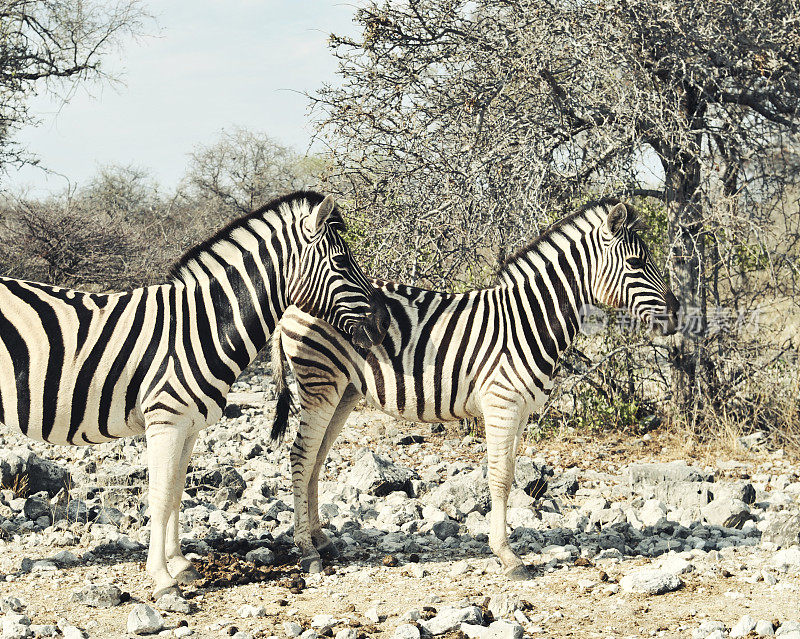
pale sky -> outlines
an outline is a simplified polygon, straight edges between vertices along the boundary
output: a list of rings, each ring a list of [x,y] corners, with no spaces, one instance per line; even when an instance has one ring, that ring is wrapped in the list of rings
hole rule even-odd
[[[148,0],[148,9],[157,20],[146,28],[150,35],[125,42],[120,53],[104,58],[103,65],[122,77],[123,85],[80,88],[68,103],[41,97],[31,100],[32,111],[42,120],[39,126],[26,128],[15,138],[49,168],[65,177],[47,175],[35,167],[12,172],[2,181],[9,190],[31,189],[33,194],[62,191],[66,186],[85,183],[102,164],[132,165],[148,169],[165,188],[173,188],[184,173],[189,153],[199,144],[215,142],[221,129],[237,126],[266,133],[281,142],[304,152],[310,142],[308,99],[301,92],[311,92],[327,81],[335,81],[336,62],[326,44],[329,33],[354,34],[355,0]]]

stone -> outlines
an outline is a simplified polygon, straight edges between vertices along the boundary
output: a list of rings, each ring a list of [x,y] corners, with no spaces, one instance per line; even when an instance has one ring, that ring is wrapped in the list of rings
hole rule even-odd
[[[31,496],[24,500],[23,513],[28,520],[35,521],[41,517],[46,517],[50,519],[53,513],[49,499],[46,492],[42,492]]]
[[[657,485],[664,482],[689,481],[695,482],[706,481],[710,478],[707,473],[696,467],[690,466],[683,461],[673,462],[633,464],[626,469],[630,486],[635,487],[641,484]]]
[[[725,630],[725,626],[723,622],[716,620],[708,620],[701,623],[699,627],[692,632],[692,639],[706,639],[711,634],[715,632],[722,632]]]
[[[671,553],[664,556],[659,562],[659,569],[674,575],[681,575],[694,571],[694,565],[685,559],[677,555]]]
[[[666,505],[658,499],[651,499],[646,501],[638,514],[639,519],[644,526],[654,526],[666,517],[667,511]]]
[[[787,548],[800,543],[800,513],[796,512],[788,512],[782,511],[775,513],[767,513],[761,538],[762,543],[772,543],[782,547]]]
[[[121,597],[122,593],[120,589],[112,584],[90,584],[79,590],[74,592],[72,596],[73,601],[92,607],[99,608],[109,608],[119,605],[122,601]]]
[[[755,629],[756,625],[756,620],[748,614],[745,614],[731,629],[729,633],[729,637],[734,638],[745,637],[749,635],[751,631]]]
[[[216,489],[225,488],[229,489],[237,498],[240,497],[246,488],[246,483],[242,477],[233,466],[226,465],[221,467],[191,472],[187,476],[187,487],[186,492],[190,494],[195,494],[198,489]]]
[[[344,628],[336,631],[335,639],[357,639],[359,633],[353,628]]]
[[[266,608],[263,606],[257,606],[248,604],[244,604],[238,609],[237,613],[240,618],[252,618],[265,617],[267,614]]]
[[[489,628],[481,625],[475,624],[462,623],[460,626],[460,631],[470,639],[487,639],[490,633]]]
[[[84,634],[82,630],[75,626],[71,625],[66,625],[61,628],[63,639],[84,639]]]
[[[338,621],[333,615],[327,614],[318,614],[311,618],[311,627],[317,629],[334,626]]]
[[[435,536],[443,541],[449,537],[457,535],[459,530],[459,523],[450,519],[445,520],[434,523],[431,529]]]
[[[26,606],[19,598],[12,596],[7,596],[0,599],[0,613],[10,613],[8,612],[20,613],[24,610]]]
[[[800,571],[800,547],[796,546],[789,548],[780,550],[773,555],[771,562],[774,566],[781,570],[788,572]]]
[[[393,639],[420,639],[421,634],[419,629],[416,625],[410,624],[402,624],[397,627],[392,635]]]
[[[262,547],[249,551],[245,556],[246,560],[253,563],[257,566],[265,566],[274,564],[276,557],[273,551],[266,547]]]
[[[546,492],[548,485],[547,475],[548,477],[547,467],[542,465],[537,465],[531,457],[522,456],[516,459],[515,468],[515,483],[523,492],[534,499],[538,499]]]
[[[62,567],[68,567],[75,566],[81,562],[75,554],[68,550],[62,550],[55,554],[52,559],[55,563]]]
[[[744,522],[752,518],[749,508],[743,501],[736,499],[716,498],[711,502],[700,509],[703,520],[708,524],[740,529]]]
[[[134,606],[128,615],[126,627],[128,632],[132,634],[141,635],[153,634],[160,631],[164,626],[164,621],[161,615],[151,607],[146,604],[141,603]]]
[[[30,628],[31,623],[29,618],[25,615],[14,613],[8,613],[3,617],[2,624],[2,635],[3,639],[24,639],[31,636],[32,632]]]
[[[652,492],[654,498],[660,500],[673,509],[683,509],[700,508],[708,504],[714,497],[712,490],[715,485],[707,482],[693,481],[665,481],[654,486],[644,485],[639,486],[639,491]]]
[[[283,629],[286,636],[291,638],[298,637],[302,634],[303,630],[301,626],[294,622],[288,621],[283,623]]]
[[[387,458],[370,451],[365,451],[355,462],[345,479],[346,484],[364,492],[380,497],[395,491],[402,491],[408,494],[413,493],[411,480],[418,477],[415,471],[393,463]]]
[[[775,634],[774,628],[772,622],[767,620],[758,620],[754,628],[755,632],[758,636],[774,636]]]
[[[627,592],[640,593],[651,595],[658,595],[673,591],[682,587],[683,583],[679,577],[663,570],[645,568],[634,571],[626,575],[621,579],[620,584],[623,590]]]
[[[555,497],[566,496],[572,496],[576,494],[579,488],[579,484],[576,476],[572,473],[565,473],[561,475],[548,480],[547,495]]]
[[[521,604],[518,594],[502,592],[491,596],[488,608],[493,615],[495,619],[512,618],[515,611],[519,609]]]
[[[515,622],[504,620],[498,620],[490,624],[489,629],[488,639],[522,639],[524,630],[520,624]]]
[[[172,631],[174,637],[181,638],[190,636],[194,634],[194,631],[187,626],[179,626]]]
[[[191,611],[191,603],[176,593],[172,592],[168,592],[160,597],[155,603],[155,607],[163,611],[184,614],[189,614]]]
[[[51,497],[55,496],[62,490],[68,491],[73,482],[69,471],[48,460],[42,458],[31,451],[24,449],[19,449],[12,451],[0,451],[0,485],[10,487],[25,485],[28,494],[32,495],[44,491]]]
[[[434,636],[443,634],[459,628],[462,623],[475,624],[481,624],[483,620],[483,616],[480,609],[476,606],[469,606],[464,608],[444,607],[439,610],[436,616],[426,621],[419,623],[426,629],[428,633]]]
[[[467,515],[472,513],[464,513],[462,509],[465,503],[475,504],[471,511],[484,515],[490,510],[491,503],[488,481],[486,477],[486,467],[480,467],[468,473],[463,473],[446,480],[436,488],[424,496],[423,501],[427,504],[431,505],[446,513],[450,517],[455,519],[462,515]]]
[[[364,617],[370,622],[374,624],[380,623],[381,617],[376,607],[371,607],[364,613]]]

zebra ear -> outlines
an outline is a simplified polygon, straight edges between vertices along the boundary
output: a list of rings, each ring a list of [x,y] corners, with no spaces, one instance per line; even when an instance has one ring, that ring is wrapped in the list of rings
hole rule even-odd
[[[612,207],[608,214],[607,221],[607,227],[612,235],[617,235],[621,233],[627,224],[628,214],[628,210],[625,204],[620,202]]]
[[[333,195],[328,194],[312,213],[310,221],[310,228],[308,230],[313,233],[321,231],[335,209],[335,201]]]

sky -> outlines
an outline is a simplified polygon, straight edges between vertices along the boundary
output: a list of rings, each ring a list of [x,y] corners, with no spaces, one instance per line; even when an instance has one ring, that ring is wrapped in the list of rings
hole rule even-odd
[[[145,27],[147,35],[123,41],[121,50],[103,58],[103,66],[124,81],[119,85],[93,85],[79,88],[68,102],[40,95],[29,103],[41,124],[21,130],[16,139],[56,176],[31,167],[9,172],[3,186],[13,191],[27,190],[30,195],[41,195],[86,183],[103,164],[131,165],[149,170],[164,187],[173,188],[184,174],[189,154],[197,145],[214,143],[221,130],[238,126],[266,133],[282,143],[305,153],[312,137],[305,92],[311,92],[326,82],[335,82],[336,62],[327,46],[328,34],[356,34],[354,1],[310,0],[146,0],[147,9],[156,19]]]

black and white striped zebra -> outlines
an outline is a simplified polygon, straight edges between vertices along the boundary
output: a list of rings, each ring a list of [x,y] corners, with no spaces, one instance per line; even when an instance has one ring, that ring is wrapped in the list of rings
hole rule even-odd
[[[550,393],[559,357],[570,345],[579,329],[582,308],[599,303],[625,308],[669,334],[675,330],[678,305],[637,231],[641,223],[634,212],[624,204],[610,199],[587,206],[562,220],[504,263],[494,287],[455,295],[433,292],[389,282],[375,282],[385,296],[391,326],[381,346],[369,352],[352,347],[329,326],[296,309],[288,309],[274,337],[273,365],[285,409],[289,392],[284,382],[284,353],[296,374],[300,406],[300,425],[291,453],[295,514],[295,540],[302,553],[302,567],[315,571],[321,568],[319,550],[335,551],[320,526],[317,504],[317,484],[321,466],[351,410],[361,397],[387,413],[406,420],[435,422],[482,416],[485,422],[491,502],[490,545],[511,578],[523,578],[528,574],[519,557],[510,549],[506,532],[506,504],[512,480],[518,439],[530,414],[541,407]],[[287,411],[277,412],[272,437],[280,437],[287,428]]]
[[[57,444],[86,445],[146,433],[151,527],[147,567],[158,595],[199,575],[180,551],[178,517],[187,466],[198,431],[220,419],[230,385],[267,342],[286,307],[293,304],[334,324],[363,348],[381,342],[388,321],[382,299],[359,268],[336,230],[344,225],[332,197],[300,191],[274,201],[228,225],[211,238],[188,251],[172,269],[168,283],[115,294],[89,294],[33,282],[0,278],[0,422],[36,439]]]

